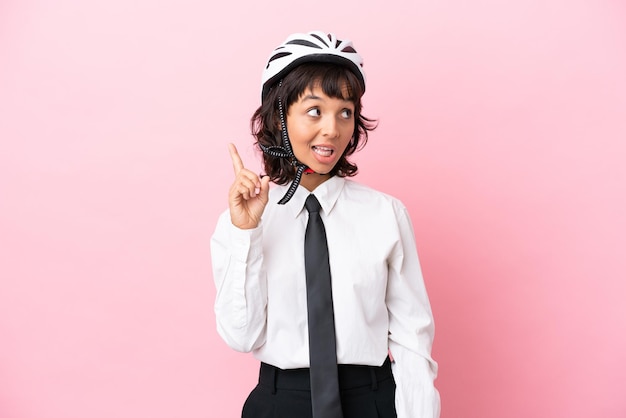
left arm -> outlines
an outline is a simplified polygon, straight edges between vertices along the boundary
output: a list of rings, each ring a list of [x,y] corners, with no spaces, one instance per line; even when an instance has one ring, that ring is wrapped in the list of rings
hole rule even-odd
[[[440,414],[440,396],[433,383],[437,375],[438,364],[430,357],[434,335],[434,323],[430,304],[423,279],[415,242],[412,225],[406,209],[401,205],[395,210],[397,219],[400,239],[396,244],[388,261],[389,271],[386,300],[389,317],[389,348],[393,358],[392,369],[397,384],[396,399],[397,418],[438,418]]]

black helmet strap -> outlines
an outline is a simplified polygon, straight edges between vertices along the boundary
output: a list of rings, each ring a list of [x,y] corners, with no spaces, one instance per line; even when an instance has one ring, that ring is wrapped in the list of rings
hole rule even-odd
[[[291,163],[296,169],[295,176],[290,186],[285,194],[277,203],[281,205],[287,203],[293,196],[301,181],[302,175],[308,166],[298,161],[292,149],[287,130],[282,100],[279,94],[278,100],[278,104],[281,127],[281,135],[283,146],[270,146],[268,147],[260,143],[259,144],[260,149],[267,155],[277,158],[286,158],[290,159]],[[282,78],[277,86],[281,88],[282,82]]]

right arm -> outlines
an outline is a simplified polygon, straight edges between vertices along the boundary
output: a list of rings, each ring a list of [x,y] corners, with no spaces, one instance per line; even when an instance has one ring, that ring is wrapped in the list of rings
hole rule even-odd
[[[211,241],[211,253],[216,290],[215,311],[218,333],[230,347],[238,351],[247,352],[259,347],[265,342],[265,335],[267,292],[267,283],[263,266],[262,243],[262,226],[244,231],[232,225],[228,211],[221,215]]]
[[[214,277],[217,291],[216,295],[215,308],[218,332],[230,347],[238,351],[248,352],[262,345],[265,340],[267,293],[267,284],[263,264],[261,216],[268,201],[269,185],[269,177],[260,178],[249,170],[245,169],[234,145],[230,144],[229,148],[235,174],[235,179],[229,191],[229,210],[221,216],[211,240],[211,253]]]

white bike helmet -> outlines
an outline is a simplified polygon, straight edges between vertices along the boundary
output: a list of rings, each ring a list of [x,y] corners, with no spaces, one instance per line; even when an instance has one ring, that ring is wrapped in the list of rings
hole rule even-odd
[[[279,46],[272,51],[262,75],[262,86],[261,99],[264,100],[272,85],[278,82],[290,71],[295,67],[306,62],[325,62],[343,65],[350,69],[358,78],[365,92],[365,74],[363,70],[363,58],[354,50],[351,40],[339,40],[334,33],[327,34],[320,31],[313,31],[308,33],[296,33],[291,35]]]

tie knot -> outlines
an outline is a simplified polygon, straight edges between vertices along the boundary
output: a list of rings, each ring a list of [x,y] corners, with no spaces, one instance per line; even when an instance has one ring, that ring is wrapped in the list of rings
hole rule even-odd
[[[321,206],[319,202],[316,197],[312,194],[310,194],[307,198],[305,202],[305,206],[308,212],[310,213],[319,212]]]

